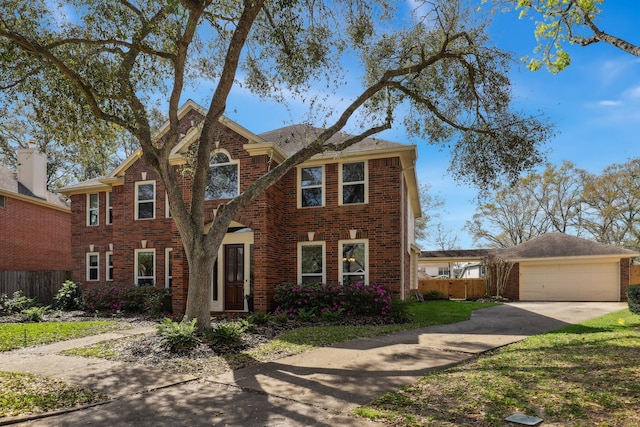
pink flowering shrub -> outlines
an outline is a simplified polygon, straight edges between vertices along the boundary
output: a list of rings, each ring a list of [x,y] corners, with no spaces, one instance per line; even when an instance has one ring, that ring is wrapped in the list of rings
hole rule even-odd
[[[278,313],[285,313],[290,317],[313,312],[326,318],[336,317],[340,315],[349,316],[381,316],[386,317],[395,316],[398,306],[390,290],[382,286],[373,284],[367,285],[360,283],[349,285],[333,285],[320,283],[316,284],[296,284],[284,283],[276,287],[274,298]]]

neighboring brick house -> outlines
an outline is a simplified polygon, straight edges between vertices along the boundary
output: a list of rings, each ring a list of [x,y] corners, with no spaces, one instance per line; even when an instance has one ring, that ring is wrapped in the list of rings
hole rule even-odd
[[[215,267],[210,306],[212,312],[247,311],[244,294],[253,293],[255,308],[260,311],[272,310],[274,287],[283,282],[316,282],[339,283],[359,281],[387,286],[401,297],[408,295],[409,289],[417,286],[417,260],[419,251],[414,240],[414,220],[421,214],[415,170],[416,147],[382,140],[367,139],[343,152],[318,155],[292,171],[263,194],[232,223],[221,247]],[[60,191],[70,196],[72,206],[73,280],[85,284],[109,282],[171,288],[174,312],[183,313],[186,303],[188,268],[180,238],[169,212],[163,183],[137,153],[105,177],[83,182]],[[212,154],[211,186],[207,189],[205,222],[210,223],[219,204],[236,195],[255,179],[286,158],[312,137],[316,129],[306,126],[293,126],[258,135],[222,117],[218,143]],[[184,168],[187,149],[199,136],[197,124],[206,112],[191,100],[178,111],[184,135],[170,160],[176,168]],[[188,174],[179,173],[188,202],[190,189]]]
[[[0,271],[67,270],[71,270],[71,212],[69,206],[56,195],[46,190],[46,157],[35,148],[32,147],[18,150],[18,168],[17,172],[0,165]]]

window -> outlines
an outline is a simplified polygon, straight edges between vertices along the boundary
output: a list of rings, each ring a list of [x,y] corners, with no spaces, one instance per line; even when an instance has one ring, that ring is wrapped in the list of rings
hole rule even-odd
[[[135,210],[136,208],[135,218],[139,220],[142,219],[155,219],[155,181],[136,182],[136,203]]]
[[[342,257],[340,270],[342,278],[342,283],[346,285],[351,284],[359,283],[367,284],[368,280],[367,274],[368,256],[368,242],[365,240],[361,241],[340,242],[341,250],[340,252]]]
[[[308,243],[299,243],[298,259],[299,283],[325,283],[325,242],[308,242]]]
[[[299,186],[300,184],[299,200],[298,207],[318,207],[324,205],[324,194],[323,190],[324,182],[324,166],[316,166],[314,167],[304,167],[299,169]]]
[[[111,192],[107,192],[106,195],[106,224],[112,224],[113,216],[113,212],[112,199],[111,197],[112,193]]]
[[[4,195],[0,195],[0,208],[5,208],[6,204],[6,199]]]
[[[169,194],[165,193],[165,218],[172,218],[169,204],[168,195]]]
[[[237,162],[232,162],[229,156],[224,152],[221,151],[216,153],[211,157],[209,174],[208,185],[205,191],[205,200],[213,200],[235,198],[239,193],[238,168]]]
[[[106,263],[105,280],[108,281],[113,281],[113,270],[114,272],[113,263],[113,252],[106,252],[105,256],[106,260],[105,265]]]
[[[367,178],[367,170],[365,162],[357,162],[353,163],[343,163],[340,168],[340,178],[341,182],[340,191],[340,203],[344,205],[351,204],[358,204],[367,203],[367,190],[366,186]]]
[[[438,267],[438,276],[445,276],[449,277],[450,273],[450,270],[448,266],[444,267]]]
[[[165,251],[165,288],[170,289],[171,289],[172,283],[172,248],[166,248]]]
[[[98,193],[89,193],[87,200],[87,225],[91,226],[95,226],[99,225],[99,197]]]
[[[99,281],[99,253],[86,253],[86,281]]]
[[[135,282],[137,286],[154,286],[155,282],[155,250],[144,249],[140,250],[136,250],[135,263],[135,269],[136,273]]]

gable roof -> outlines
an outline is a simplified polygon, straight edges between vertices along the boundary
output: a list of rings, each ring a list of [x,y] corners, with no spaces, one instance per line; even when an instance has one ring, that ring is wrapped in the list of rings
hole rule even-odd
[[[513,247],[497,251],[498,255],[506,259],[512,260],[530,260],[537,259],[579,257],[609,257],[628,258],[640,256],[638,252],[569,235],[564,233],[555,232],[545,234]]]
[[[16,174],[14,171],[5,166],[0,165],[0,194],[15,198],[32,203],[38,204],[64,211],[69,211],[69,205],[62,200],[54,193],[47,191],[45,199],[34,195],[28,188],[18,181]]]

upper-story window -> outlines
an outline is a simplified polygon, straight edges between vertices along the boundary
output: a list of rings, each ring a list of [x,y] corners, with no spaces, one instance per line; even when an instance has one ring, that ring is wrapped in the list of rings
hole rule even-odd
[[[136,186],[135,197],[136,197],[135,214],[136,219],[155,219],[155,181],[142,181],[140,182],[136,182]]]
[[[228,199],[236,197],[239,193],[239,184],[238,161],[232,161],[227,153],[219,151],[212,156],[210,162],[208,185],[205,191],[205,200],[209,200]]]
[[[6,200],[4,195],[0,195],[0,208],[5,208],[6,204]]]
[[[89,193],[87,200],[87,225],[91,226],[95,226],[99,225],[99,193]]]
[[[107,191],[106,196],[106,224],[112,224],[113,216],[112,194],[112,193]]]
[[[317,207],[324,206],[324,166],[315,166],[313,167],[303,167],[298,169],[299,173],[299,177],[298,181],[299,185],[299,189],[298,207]]]
[[[340,200],[342,205],[367,203],[367,168],[365,162],[355,162],[351,163],[343,163],[340,167]]]

